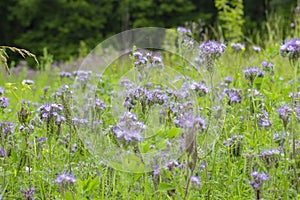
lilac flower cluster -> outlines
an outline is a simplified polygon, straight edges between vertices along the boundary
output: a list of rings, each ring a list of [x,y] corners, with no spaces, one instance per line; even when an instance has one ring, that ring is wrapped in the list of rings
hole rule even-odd
[[[123,116],[121,117],[119,122],[114,126],[111,128],[113,134],[115,134],[117,139],[123,139],[127,142],[137,142],[142,140],[143,139],[142,132],[145,130],[146,126],[141,122],[137,120],[137,116],[134,114],[130,112],[125,112]]]
[[[34,195],[35,189],[34,187],[30,187],[29,190],[24,190],[23,187],[20,191],[24,196],[25,199],[29,200],[33,200],[36,199],[32,197],[33,193]]]
[[[199,129],[203,131],[206,130],[206,123],[204,119],[197,115],[196,116],[191,114],[187,112],[182,114],[181,114],[174,120],[174,124],[178,127],[182,128],[183,129],[190,129],[197,130]]]
[[[157,68],[155,67],[162,68],[164,67],[161,55],[158,55],[160,54],[145,50],[139,50],[134,52],[133,51],[134,63],[135,67],[139,67],[137,68],[140,69],[143,67],[152,68]]]
[[[2,158],[6,156],[6,151],[2,148],[0,146],[0,159],[2,156]]]
[[[54,123],[60,124],[66,120],[64,116],[61,115],[61,114],[63,110],[63,106],[61,104],[57,104],[53,103],[51,104],[45,104],[41,106],[38,110],[38,111],[40,115],[40,119],[42,120],[49,121],[53,120],[56,122]]]
[[[8,135],[12,134],[14,132],[15,124],[12,122],[0,122],[0,129],[4,137],[6,137]]]
[[[146,106],[151,106],[155,104],[157,104],[161,105],[167,102],[169,99],[168,95],[158,86],[151,90],[149,88],[140,86],[138,87],[129,89],[129,92],[126,97],[123,103],[123,107],[124,106],[129,110],[130,110],[136,106],[139,102],[142,106],[144,110],[145,105]]]
[[[286,127],[289,121],[292,114],[292,108],[290,106],[286,105],[283,105],[285,106],[279,108],[277,111],[280,119],[283,121],[284,127]]]
[[[170,163],[165,164],[164,169],[171,171],[175,168],[179,168],[179,169],[183,167],[183,164],[180,164],[178,161],[174,160],[172,161],[168,162]]]
[[[233,78],[231,76],[227,76],[226,78],[225,76],[224,82],[228,84],[232,83],[233,82]]]
[[[207,86],[205,84],[196,82],[194,81],[192,81],[190,85],[190,89],[193,91],[195,91],[198,96],[201,97],[206,96],[204,95],[208,94],[209,90]]]
[[[274,70],[273,63],[272,62],[262,61],[261,66],[262,66],[264,71],[268,72],[272,72],[273,74]]]
[[[277,149],[268,149],[266,150],[262,150],[260,154],[260,156],[262,160],[266,165],[267,167],[271,167],[272,165],[277,164],[278,160],[278,158],[280,155],[280,151]]]
[[[263,110],[262,113],[257,114],[257,122],[260,127],[270,127],[271,125],[271,123],[268,116],[268,112],[265,110]]]
[[[203,186],[202,185],[200,181],[200,178],[197,176],[191,176],[190,179],[191,183],[192,183],[198,186],[199,187]]]
[[[186,35],[184,34],[190,35],[192,33],[190,29],[183,27],[179,26],[178,28],[177,26],[177,31],[179,34]]]
[[[242,91],[240,89],[232,88],[228,89],[226,88],[225,87],[224,92],[227,95],[228,99],[228,104],[231,105],[234,103],[240,103],[242,100]]]
[[[215,59],[221,56],[224,52],[226,48],[226,45],[223,43],[222,43],[215,41],[210,41],[206,42],[202,42],[199,47],[199,54],[201,55],[205,55],[205,57],[211,57]]]
[[[280,55],[283,57],[288,57],[289,59],[296,60],[299,58],[300,54],[300,38],[291,38],[290,40],[286,40],[280,47]]]
[[[245,49],[245,45],[241,43],[231,43],[230,46],[233,50],[237,52],[242,51],[246,50]]]
[[[241,142],[243,140],[243,136],[239,135],[234,135],[236,136],[233,136],[229,138],[228,139],[223,141],[223,145],[230,147],[231,146],[235,145],[237,143]]]
[[[72,73],[70,72],[61,71],[59,75],[61,78],[67,78],[72,79]],[[78,73],[78,72],[79,71],[75,72]]]
[[[213,65],[214,61],[220,57],[224,52],[226,48],[226,44],[215,41],[209,41],[207,42],[202,42],[199,47],[198,54],[198,56],[195,61],[199,63],[203,63],[207,65],[206,66],[209,72],[211,72],[213,69]]]
[[[8,107],[9,103],[8,102],[8,98],[4,97],[0,97],[0,108],[3,109]]]
[[[264,181],[266,181],[270,179],[268,175],[264,173],[259,173],[255,171],[256,172],[252,172],[251,175],[253,179],[252,183],[251,181],[250,184],[253,188],[255,190],[259,190],[262,186]]]
[[[250,68],[249,68],[243,71],[245,78],[246,79],[250,81],[250,83],[253,83],[254,79],[258,78],[259,77],[264,77],[264,71],[263,71],[256,67],[252,67]]]
[[[73,184],[77,181],[76,180],[73,175],[72,175],[69,173],[65,173],[58,175],[58,176],[55,181],[56,183],[60,185]]]
[[[82,83],[86,84],[88,80],[89,82],[90,78],[91,80],[92,72],[90,71],[76,70],[78,71],[74,71],[73,74],[77,79],[80,83]]]

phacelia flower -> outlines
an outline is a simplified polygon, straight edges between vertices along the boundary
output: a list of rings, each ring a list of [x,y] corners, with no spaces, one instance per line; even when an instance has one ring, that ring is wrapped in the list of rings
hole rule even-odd
[[[292,114],[292,109],[287,105],[283,105],[285,106],[281,107],[277,110],[279,117],[283,122],[284,126],[286,127],[290,119],[290,117]]]
[[[290,40],[286,40],[280,47],[280,55],[283,57],[288,57],[290,59],[295,60],[299,58],[300,54],[300,38],[291,38]]]
[[[4,109],[4,108],[8,107],[9,103],[8,102],[8,98],[4,97],[0,97],[0,108]]]
[[[24,196],[25,199],[29,200],[33,200],[36,199],[31,196],[33,195],[35,191],[34,187],[30,187],[29,190],[24,190],[23,187],[20,191]]]
[[[72,76],[72,73],[63,71],[61,72],[60,72],[59,76],[62,78],[67,77],[65,78],[70,78],[71,80]]]
[[[201,97],[206,95],[209,91],[208,87],[205,85],[204,84],[193,81],[192,82],[190,85],[190,88],[191,90],[196,92],[198,96],[200,96]]]
[[[262,61],[261,66],[262,66],[264,71],[268,72],[272,72],[273,73],[274,72],[273,63],[272,62]]]
[[[253,68],[249,68],[243,71],[244,73],[245,79],[250,80],[251,83],[253,83],[254,79],[260,77],[264,77],[264,71],[263,71],[256,67],[251,67]]]
[[[0,146],[0,157],[2,157],[2,158],[6,156],[6,151],[2,148]]]
[[[226,78],[225,76],[224,82],[228,84],[232,83],[233,82],[233,78],[231,76],[227,76]]]
[[[264,181],[268,180],[270,179],[268,175],[264,173],[259,173],[255,171],[256,172],[252,172],[251,175],[253,179],[252,183],[251,181],[250,184],[253,188],[255,190],[257,190],[261,188]]]
[[[268,167],[272,166],[273,164],[277,164],[278,160],[278,158],[280,155],[280,151],[277,149],[268,149],[266,150],[262,150],[260,154],[260,156],[262,160],[267,166]]]
[[[230,89],[225,89],[224,91],[228,98],[228,104],[231,105],[234,103],[240,103],[242,99],[242,91],[240,89],[232,88]]]
[[[268,112],[264,110],[263,111],[263,112],[259,114],[257,114],[257,116],[258,122],[257,122],[260,127],[270,127],[271,125],[271,123],[268,116]]]
[[[5,136],[13,133],[14,132],[15,124],[12,122],[0,122],[0,130],[4,136],[5,138]]]
[[[68,173],[65,173],[61,174],[56,178],[55,182],[60,185],[70,184],[74,184],[76,181],[76,180],[73,175],[72,175]]]
[[[119,122],[115,125],[117,126],[112,127],[112,131],[116,136],[119,139],[123,139],[128,142],[135,141],[140,141],[143,139],[142,132],[145,130],[146,126],[142,123],[144,122],[137,121],[137,116],[134,114],[130,112],[125,112],[125,114],[121,117]]]

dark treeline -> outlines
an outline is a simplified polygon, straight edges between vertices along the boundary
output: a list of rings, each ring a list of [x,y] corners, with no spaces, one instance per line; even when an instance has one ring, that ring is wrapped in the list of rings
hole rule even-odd
[[[38,55],[41,55],[44,47],[59,60],[65,60],[73,56],[78,55],[78,50],[84,43],[88,49],[92,48],[104,39],[119,32],[133,28],[150,26],[172,28],[179,26],[184,26],[186,21],[199,21],[199,19],[207,25],[214,27],[218,22],[218,13],[213,0],[123,0],[14,0],[8,1],[0,1],[0,43],[3,45],[9,45],[27,49]],[[284,15],[288,16],[292,7],[296,6],[296,2],[289,0],[244,0],[244,13],[245,25],[244,29],[250,30],[254,28],[259,28],[261,22],[266,21],[266,12],[276,8]]]

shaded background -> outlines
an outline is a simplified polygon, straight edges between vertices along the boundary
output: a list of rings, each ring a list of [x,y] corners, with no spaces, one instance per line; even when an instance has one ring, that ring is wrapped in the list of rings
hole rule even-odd
[[[214,30],[219,30],[220,24],[218,17],[218,11],[213,0],[117,0],[12,0],[8,1],[0,1],[0,44],[14,46],[27,49],[38,56],[42,55],[44,47],[53,55],[55,60],[68,60],[73,57],[82,56],[100,42],[112,35],[132,28],[153,26],[157,27],[174,28],[178,26],[185,26],[195,21],[198,25],[197,27],[199,32],[205,32],[207,39],[219,39],[220,34],[215,34]],[[243,0],[244,18],[245,22],[242,28],[245,35],[244,40],[259,42],[260,37],[257,31],[264,32],[263,25],[271,14],[276,14],[274,18],[275,20],[277,15],[283,17],[287,27],[290,25],[297,2],[292,0]],[[204,38],[198,37],[199,40]]]

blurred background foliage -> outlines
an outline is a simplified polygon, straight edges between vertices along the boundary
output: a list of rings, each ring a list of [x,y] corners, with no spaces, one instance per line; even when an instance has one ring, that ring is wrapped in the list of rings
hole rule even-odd
[[[294,14],[297,1],[293,0],[261,0],[257,1],[251,0],[66,0],[11,0],[9,1],[0,1],[0,44],[24,48],[39,56],[43,55],[44,47],[57,60],[69,60],[75,57],[82,56],[100,42],[116,33],[133,28],[150,26],[172,28],[179,26],[187,26],[192,29],[196,40],[220,39],[259,44],[262,39],[282,40],[286,37],[295,34],[291,29],[290,25],[293,21]],[[267,35],[274,31],[278,35],[271,38]],[[278,22],[283,30],[276,30]],[[226,12],[229,7],[230,12]]]

